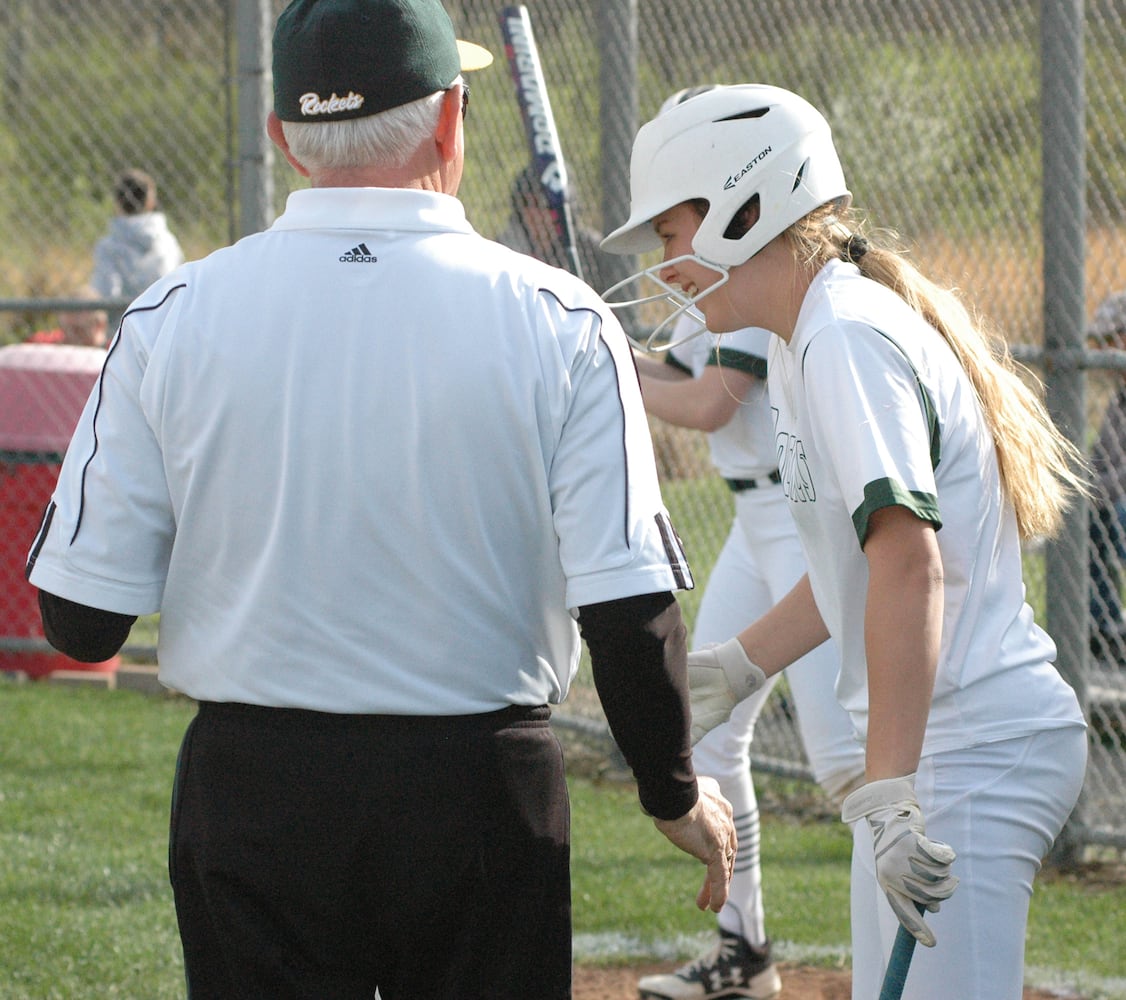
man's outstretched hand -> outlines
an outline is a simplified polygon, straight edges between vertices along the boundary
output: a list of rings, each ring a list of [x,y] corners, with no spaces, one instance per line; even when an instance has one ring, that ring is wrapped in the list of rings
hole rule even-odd
[[[696,901],[698,908],[719,912],[727,899],[737,846],[737,837],[732,817],[732,808],[720,791],[718,783],[714,779],[702,776],[697,778],[699,798],[691,810],[676,820],[654,820],[656,827],[676,846],[706,864],[707,874]]]

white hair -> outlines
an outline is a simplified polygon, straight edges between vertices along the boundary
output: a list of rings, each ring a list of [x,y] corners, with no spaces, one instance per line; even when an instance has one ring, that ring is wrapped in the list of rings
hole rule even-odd
[[[282,122],[282,130],[291,153],[299,162],[312,171],[366,167],[397,167],[407,162],[424,142],[433,137],[437,125],[441,102],[445,94],[443,90],[403,105],[364,117],[335,122]]]

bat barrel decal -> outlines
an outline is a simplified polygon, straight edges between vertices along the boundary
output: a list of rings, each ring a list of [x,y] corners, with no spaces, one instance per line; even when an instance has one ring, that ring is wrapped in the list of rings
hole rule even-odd
[[[507,57],[528,141],[532,164],[546,202],[552,213],[557,234],[565,250],[573,273],[582,278],[582,269],[575,241],[567,173],[528,10],[523,4],[502,7],[500,21]]]

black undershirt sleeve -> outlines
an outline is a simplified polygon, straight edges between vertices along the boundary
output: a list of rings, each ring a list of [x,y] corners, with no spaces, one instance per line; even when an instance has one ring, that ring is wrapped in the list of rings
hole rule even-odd
[[[56,649],[75,660],[82,662],[101,662],[114,656],[124,644],[137,617],[98,609],[73,602],[40,589],[38,596],[41,617],[47,641]]]
[[[640,803],[649,814],[661,819],[676,819],[688,812],[697,801],[698,793],[691,758],[690,717],[686,673],[687,634],[676,599],[670,592],[637,596],[585,606],[579,609],[578,626],[590,652],[594,681],[611,731],[637,781]]]

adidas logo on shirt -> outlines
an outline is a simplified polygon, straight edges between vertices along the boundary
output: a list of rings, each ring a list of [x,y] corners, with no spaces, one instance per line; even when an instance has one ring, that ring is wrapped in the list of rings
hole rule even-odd
[[[377,257],[372,255],[366,244],[362,243],[339,257],[339,262],[370,263],[374,263],[378,261]]]

